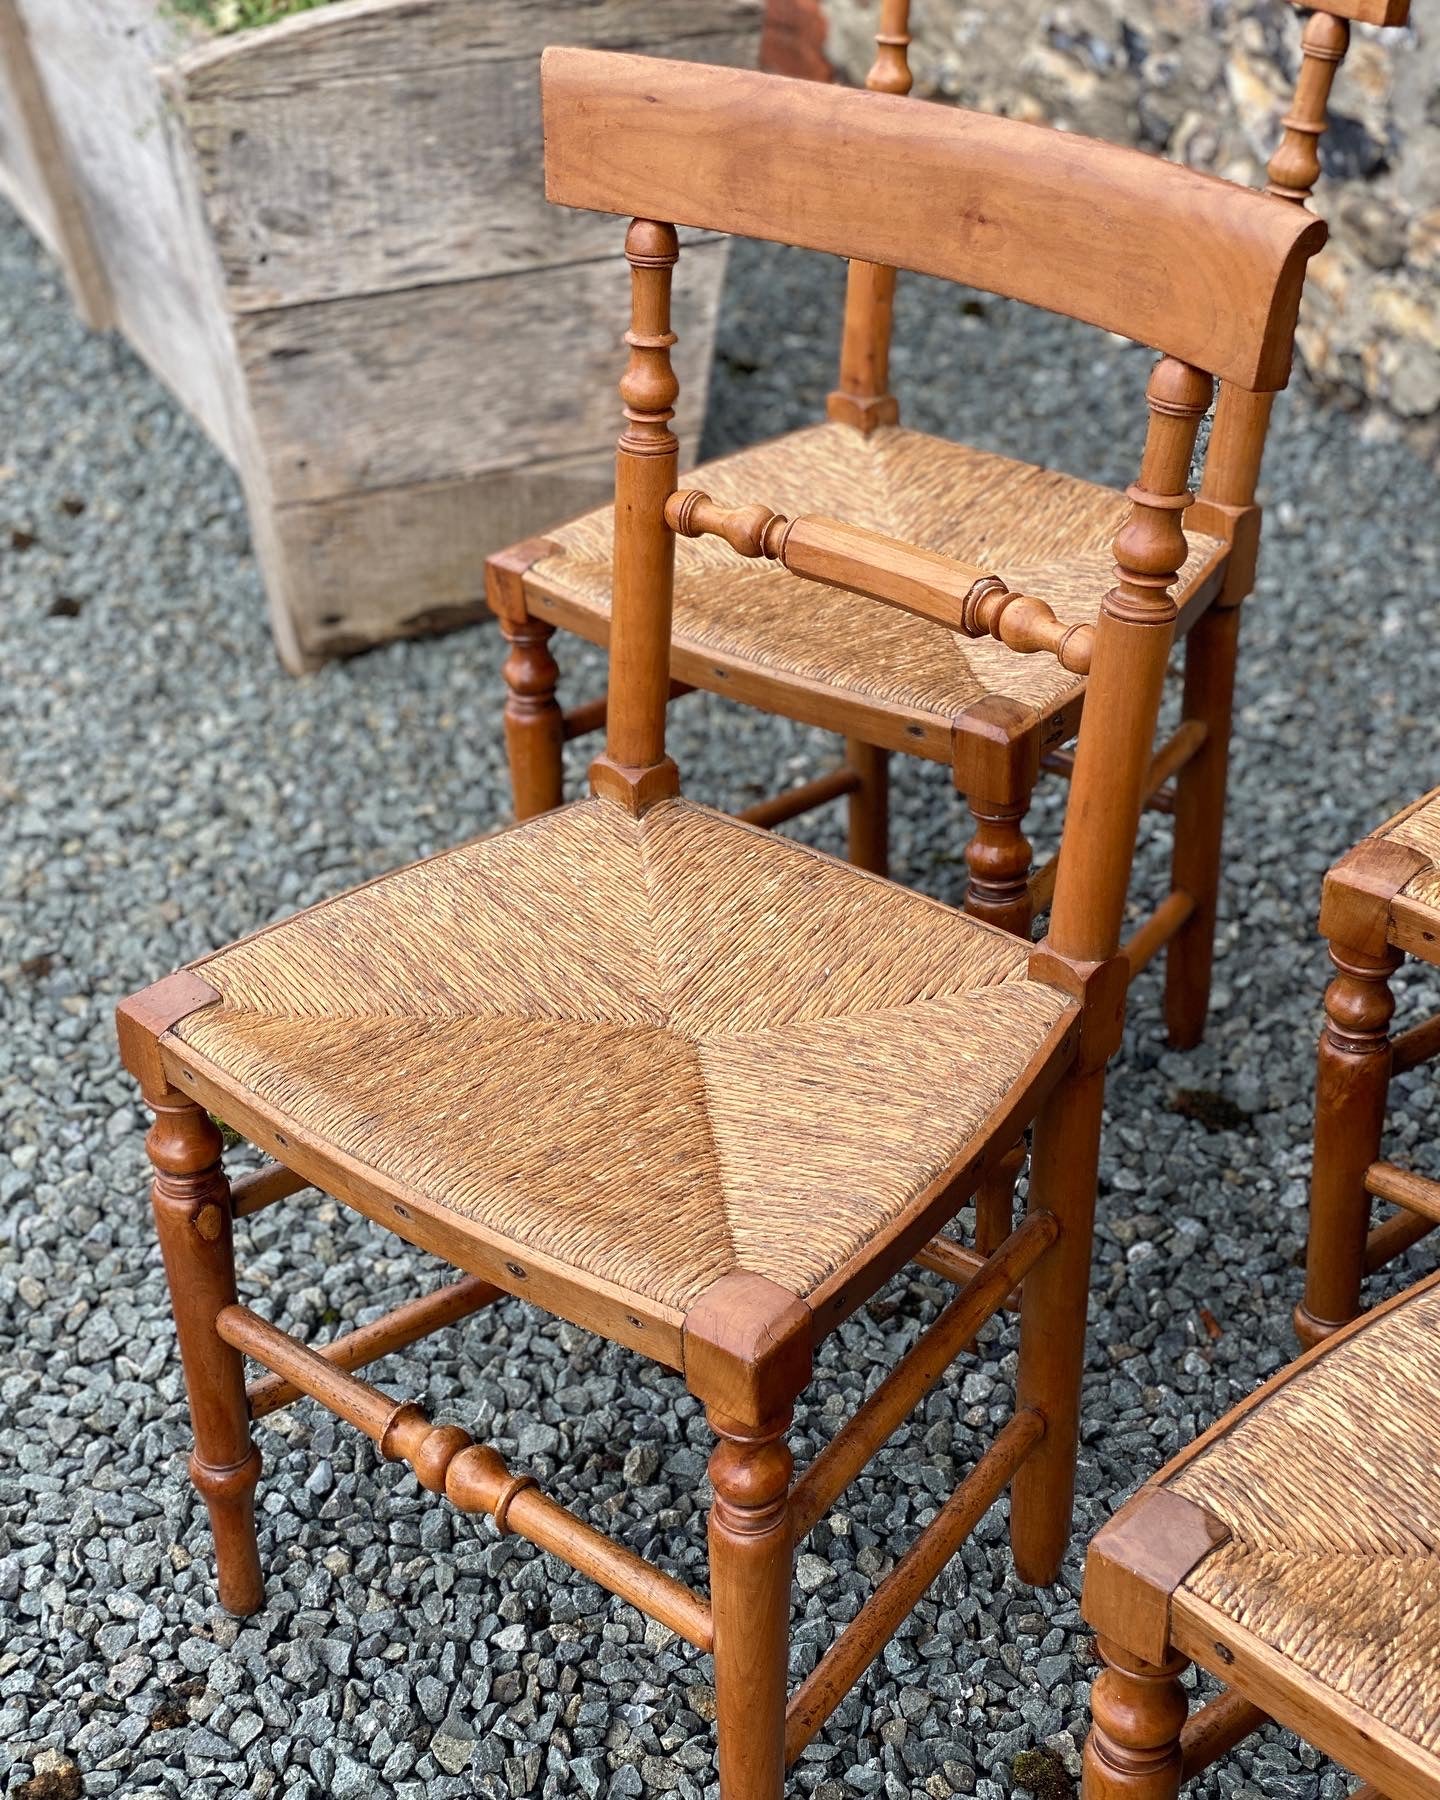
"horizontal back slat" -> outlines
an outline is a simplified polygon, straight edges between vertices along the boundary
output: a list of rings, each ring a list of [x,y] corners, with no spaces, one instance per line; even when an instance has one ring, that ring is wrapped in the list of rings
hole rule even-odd
[[[1134,151],[1030,125],[922,102],[734,70],[603,52],[551,48],[542,64],[547,195],[555,203],[762,238],[935,275],[1021,300],[1126,335],[1244,387],[1267,391],[1285,385],[1305,261],[1324,242],[1324,224],[1292,205]]]

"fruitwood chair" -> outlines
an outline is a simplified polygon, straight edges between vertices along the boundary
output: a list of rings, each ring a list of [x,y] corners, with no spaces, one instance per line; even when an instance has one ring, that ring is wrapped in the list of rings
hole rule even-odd
[[[1380,1157],[1390,1078],[1440,1056],[1440,1014],[1390,1036],[1394,1004],[1389,983],[1406,954],[1440,966],[1440,795],[1439,788],[1397,815],[1344,856],[1326,875],[1320,925],[1337,972],[1325,995],[1326,1021],[1318,1051],[1317,1107],[1305,1296],[1294,1317],[1301,1343],[1312,1345],[1360,1313],[1362,1280],[1408,1250],[1440,1224],[1440,1183]],[[1371,1199],[1386,1201],[1398,1209],[1370,1231]]]
[[[1024,936],[1051,901],[1056,861],[1034,870],[1023,823],[1042,768],[1068,778],[1087,676],[1072,654],[1039,663],[1012,655],[1007,638],[973,640],[947,618],[894,611],[843,588],[820,593],[766,560],[745,560],[740,547],[711,534],[684,538],[678,548],[671,667],[677,693],[699,688],[846,736],[845,764],[739,815],[770,827],[847,794],[849,859],[881,874],[887,870],[887,758],[895,750],[948,765],[973,814],[965,910]],[[879,260],[850,261],[839,382],[827,405],[827,421],[695,469],[690,484],[727,506],[761,495],[786,515],[817,506],[891,537],[1002,568],[1020,590],[1042,592],[1065,624],[1093,623],[1127,497],[1110,489],[902,428],[888,373],[896,269]],[[1199,501],[1188,516],[1190,552],[1178,577],[1179,631],[1188,635],[1182,723],[1156,752],[1146,782],[1146,805],[1175,816],[1171,891],[1126,944],[1134,973],[1168,943],[1165,1016],[1177,1046],[1200,1041],[1209,995],[1240,603],[1253,588],[1260,518],[1255,499],[1271,399],[1227,382],[1221,392]],[[604,698],[561,711],[550,639],[557,626],[604,645],[612,622],[611,514],[606,508],[494,555],[488,566],[488,599],[509,642],[505,723],[516,817],[529,818],[562,802],[562,745],[604,725]],[[1409,0],[1334,0],[1307,21],[1296,99],[1269,169],[1269,192],[1303,206],[1320,171],[1316,145],[1352,17],[1386,25],[1404,21]],[[910,90],[908,0],[881,0],[878,58],[867,82],[883,108]]]
[[[241,1614],[262,1605],[251,1416],[308,1393],[357,1426],[433,1491],[568,1560],[714,1657],[725,1800],[773,1800],[798,1755],[1012,1476],[1011,1532],[1019,1571],[1032,1583],[1052,1580],[1068,1540],[1105,1065],[1119,1039],[1127,980],[1118,937],[1186,548],[1186,478],[1214,376],[1260,394],[1285,383],[1303,271],[1325,228],[1296,209],[1143,155],[1022,125],[744,72],[584,51],[549,50],[542,67],[548,193],[556,203],[631,216],[632,313],[617,465],[616,596],[606,748],[591,768],[591,797],[371,882],[189,966],[119,1008],[121,1050],[153,1110],[154,1199],[197,1436],[191,1473],[212,1514],[222,1604]],[[1145,453],[1096,623],[1068,624],[972,567],[820,516],[781,518],[763,498],[730,511],[677,486],[670,292],[677,223],[758,236],[985,285],[1156,344]],[[794,570],[1090,668],[1095,695],[1080,737],[1048,938],[1039,947],[830,857],[681,798],[665,740],[675,531],[715,531]],[[601,1536],[468,1436],[355,1377],[359,1364],[481,1306],[500,1290],[520,1296],[677,1370],[714,1427],[709,1600]],[[785,1692],[792,1550],[1022,1281],[1017,1413],[788,1703]],[[237,1302],[231,1217],[305,1181],[465,1271],[465,1280],[315,1352]],[[794,1484],[786,1432],[818,1343],[912,1258],[959,1283],[943,1315]],[[936,1232],[1034,1120],[1029,1213],[988,1258]],[[279,1160],[235,1207],[212,1112]],[[270,1371],[246,1395],[244,1355]]]
[[[1440,1790],[1440,1301],[1439,1275],[1327,1337],[1179,1455],[1098,1533],[1088,1552],[1082,1606],[1107,1666],[1092,1688],[1093,1725],[1084,1756],[1084,1800],[1173,1800],[1184,1784],[1273,1717],[1367,1780],[1362,1800],[1432,1800]],[[1223,1695],[1191,1714],[1181,1678],[1190,1660],[1226,1684]]]

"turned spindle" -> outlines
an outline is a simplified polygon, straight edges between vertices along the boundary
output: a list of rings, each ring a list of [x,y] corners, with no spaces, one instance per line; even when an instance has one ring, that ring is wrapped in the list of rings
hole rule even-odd
[[[898,401],[889,391],[889,362],[892,337],[896,269],[853,259],[848,266],[839,384],[827,401],[827,417],[833,422],[848,424],[868,435],[879,427],[898,423]],[[866,77],[866,89],[900,97],[909,93],[913,78],[908,62],[910,0],[882,0],[875,59]]]
[[[680,251],[674,226],[636,218],[627,233],[626,256],[631,268],[632,302],[628,364],[619,389],[626,423],[617,444],[615,526],[606,749],[590,768],[591,790],[638,812],[678,791],[676,765],[665,755],[665,720],[670,688],[669,658],[674,576],[674,535],[665,518],[666,501],[675,489],[679,443],[670,425],[680,387],[670,359],[676,336],[670,325],[672,272]]]
[[[1302,64],[1290,112],[1282,120],[1283,136],[1267,167],[1267,193],[1303,205],[1309,198],[1320,173],[1319,139],[1328,125],[1328,104],[1332,85],[1349,44],[1349,22],[1319,10],[1309,17],[1302,36]]]

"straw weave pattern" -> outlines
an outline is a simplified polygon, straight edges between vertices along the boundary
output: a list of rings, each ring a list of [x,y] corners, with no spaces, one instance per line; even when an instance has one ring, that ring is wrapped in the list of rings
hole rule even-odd
[[[1440,788],[1423,802],[1408,813],[1384,835],[1389,839],[1416,849],[1428,858],[1432,866],[1413,877],[1403,891],[1406,897],[1440,909]]]
[[[1430,1286],[1343,1343],[1285,1384],[1178,1474],[1170,1486],[1221,1518],[1235,1535],[1188,1576],[1184,1588],[1252,1632],[1315,1680],[1423,1749],[1440,1757],[1440,1288]]]
[[[637,819],[607,802],[588,800],[432,859],[305,912],[206,961],[199,970],[224,998],[181,1023],[182,1040],[271,1108],[406,1190],[420,1193],[493,1233],[678,1310],[734,1269],[764,1274],[802,1297],[854,1255],[915,1196],[955,1165],[1072,1004],[1058,991],[1026,979],[1027,946],[962,914],[795,844],[684,801],[666,802]]]
[[[1115,576],[1111,544],[1129,503],[1113,490],[894,426],[866,436],[847,426],[826,423],[701,466],[682,479],[724,505],[760,501],[791,517],[804,513],[827,515],[978,565],[1050,603],[1065,622],[1093,621]],[[673,641],[733,664],[784,674],[947,724],[986,694],[1010,697],[1042,712],[1062,705],[1083,682],[1046,655],[1020,656],[991,639],[972,640],[885,605],[794,577],[777,564],[742,557],[719,537],[677,540]],[[542,590],[606,617],[610,604],[613,509],[607,507],[546,534],[561,550],[537,562],[526,577]],[[1182,598],[1221,548],[1213,538],[1191,533],[1189,558],[1177,590]]]

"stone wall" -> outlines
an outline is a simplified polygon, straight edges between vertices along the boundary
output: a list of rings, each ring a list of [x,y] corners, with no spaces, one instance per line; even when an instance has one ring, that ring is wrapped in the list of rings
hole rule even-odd
[[[1142,147],[1242,182],[1257,183],[1277,139],[1298,64],[1301,19],[1284,0],[1057,0],[914,0],[912,61],[917,92]],[[1313,378],[1348,406],[1374,405],[1377,433],[1404,424],[1428,450],[1440,444],[1440,0],[1414,0],[1414,21],[1408,30],[1356,28],[1332,98],[1332,127],[1321,143],[1324,170],[1314,203],[1331,224],[1332,240],[1312,268],[1302,319],[1300,353]],[[860,83],[870,62],[879,0],[824,0],[829,23],[826,53],[843,80]]]

